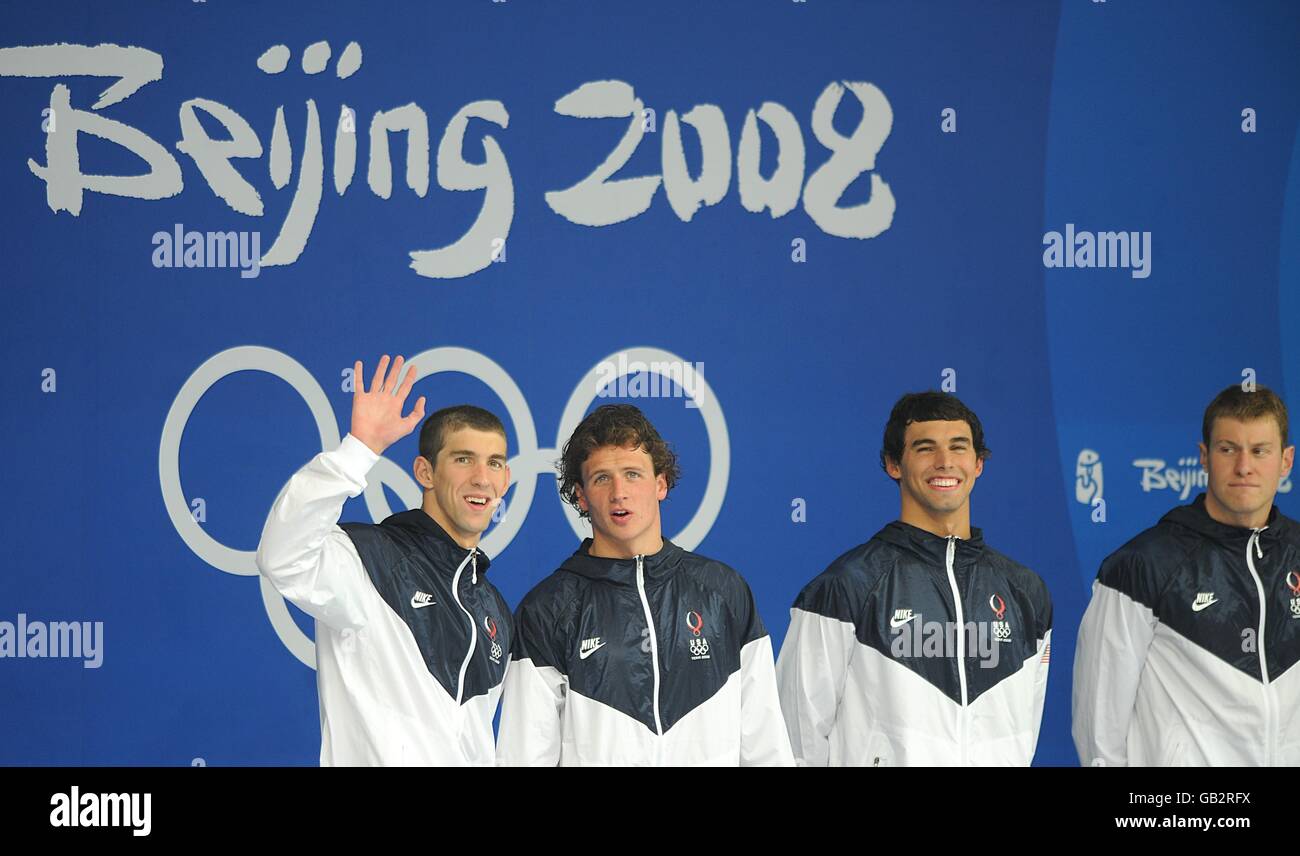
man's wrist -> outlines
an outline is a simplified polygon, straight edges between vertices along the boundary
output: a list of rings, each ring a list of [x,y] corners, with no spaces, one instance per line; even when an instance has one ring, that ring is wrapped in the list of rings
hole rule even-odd
[[[353,432],[349,432],[349,436],[352,436],[364,445],[376,456],[381,455],[387,447],[374,438],[357,434]]]

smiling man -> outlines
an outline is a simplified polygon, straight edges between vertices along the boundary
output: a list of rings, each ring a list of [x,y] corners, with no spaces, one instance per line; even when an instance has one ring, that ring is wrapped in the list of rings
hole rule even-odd
[[[1053,611],[1045,584],[1036,574],[985,545],[981,531],[970,526],[970,494],[989,454],[978,417],[954,396],[936,391],[904,395],[895,405],[885,428],[881,464],[900,491],[901,518],[840,557],[803,589],[791,610],[791,622],[777,666],[782,706],[797,762],[802,766],[985,765],[1028,765],[1034,756],[1044,702]]]
[[[506,602],[485,577],[489,560],[477,546],[509,484],[505,429],[496,415],[466,404],[434,412],[422,425],[413,472],[423,491],[422,507],[390,516],[379,524],[337,524],[344,502],[365,490],[368,473],[388,446],[412,432],[425,412],[423,396],[405,418],[401,413],[416,377],[413,366],[399,383],[404,358],[381,359],[368,392],[363,385],[361,363],[356,363],[351,430],[337,449],[320,454],[293,476],[277,499],[266,522],[257,554],[258,568],[283,596],[316,619],[317,680],[320,704],[322,765],[492,765],[496,761],[492,723],[511,649],[512,621]]]
[[[525,597],[518,610],[516,655],[504,691],[498,753],[501,764],[550,766],[595,765],[791,765],[793,761],[780,714],[770,640],[745,581],[730,567],[679,548],[662,537],[659,505],[679,478],[676,456],[639,409],[630,405],[603,405],[585,418],[565,445],[561,463],[561,495],[591,522],[593,533],[563,565]]]
[[[1300,574],[1300,525],[1279,513],[1272,501],[1294,464],[1286,406],[1274,392],[1262,386],[1248,392],[1235,384],[1220,392],[1203,414],[1200,454],[1208,489],[1191,504],[1174,508],[1153,527],[1136,536],[1102,563],[1079,633],[1074,674],[1073,733],[1080,759],[1085,765],[1230,766],[1294,766],[1300,764]]]

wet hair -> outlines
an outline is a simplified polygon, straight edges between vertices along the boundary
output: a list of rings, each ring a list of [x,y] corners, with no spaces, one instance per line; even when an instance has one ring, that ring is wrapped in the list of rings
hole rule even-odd
[[[1265,386],[1256,386],[1254,391],[1244,391],[1240,384],[1233,384],[1221,391],[1207,407],[1204,413],[1202,427],[1203,443],[1209,448],[1214,421],[1218,418],[1231,418],[1246,422],[1273,415],[1278,424],[1284,449],[1289,443],[1289,421],[1286,405],[1275,392]]]
[[[651,458],[655,476],[663,475],[670,490],[680,478],[677,456],[638,407],[628,404],[611,404],[599,407],[583,419],[565,445],[558,465],[561,497],[576,509],[583,518],[589,516],[578,503],[578,490],[583,484],[582,466],[595,450],[605,447],[638,448],[648,453]]]
[[[465,428],[498,433],[506,438],[506,432],[503,424],[499,418],[491,412],[477,406],[462,404],[441,409],[427,417],[422,426],[419,439],[419,453],[436,468],[438,454],[443,447],[449,433]]]
[[[965,421],[971,429],[972,443],[978,459],[982,461],[990,457],[991,451],[985,444],[982,426],[976,414],[952,394],[930,390],[924,392],[904,394],[894,405],[885,428],[880,458],[881,467],[888,473],[887,466],[888,461],[901,462],[904,450],[904,441],[907,425],[916,422],[941,421]]]

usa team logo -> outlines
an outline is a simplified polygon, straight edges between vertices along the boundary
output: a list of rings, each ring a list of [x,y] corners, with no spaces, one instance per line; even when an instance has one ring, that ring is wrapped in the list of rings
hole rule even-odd
[[[1004,600],[995,592],[990,598],[989,605],[993,611],[996,619],[993,623],[994,638],[999,642],[1010,642],[1010,630],[1009,623],[1003,619],[1007,608]]]
[[[702,613],[694,611],[688,611],[686,618],[687,624],[693,636],[688,641],[689,648],[692,660],[699,660],[710,659],[708,640],[702,636],[704,625]]]
[[[1290,607],[1293,618],[1300,618],[1300,572],[1292,571],[1287,574],[1286,581],[1292,595],[1290,602]]]
[[[494,619],[490,616],[486,616],[484,620],[484,626],[491,642],[490,653],[491,660],[496,664],[500,664],[500,659],[504,651],[496,640],[498,629]]]

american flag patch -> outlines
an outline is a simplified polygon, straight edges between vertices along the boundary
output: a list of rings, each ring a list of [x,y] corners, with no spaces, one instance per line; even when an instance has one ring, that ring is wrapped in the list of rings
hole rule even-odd
[[[1049,663],[1050,661],[1051,644],[1050,641],[1046,643],[1040,663],[1045,664]]]

